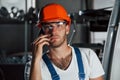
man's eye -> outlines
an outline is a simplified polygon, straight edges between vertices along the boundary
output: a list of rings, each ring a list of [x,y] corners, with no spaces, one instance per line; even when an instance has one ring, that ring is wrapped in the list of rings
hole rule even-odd
[[[45,28],[49,28],[49,25],[44,25]]]
[[[47,28],[51,29],[54,27],[50,26]]]
[[[61,27],[61,24],[57,24],[57,27]]]
[[[44,28],[47,29],[51,29],[54,28],[50,25],[45,25]]]

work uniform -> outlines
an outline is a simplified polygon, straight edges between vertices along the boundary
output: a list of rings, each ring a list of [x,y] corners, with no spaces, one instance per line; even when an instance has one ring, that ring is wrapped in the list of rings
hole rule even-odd
[[[83,63],[84,70],[85,74],[85,79],[83,80],[89,80],[89,78],[96,78],[100,76],[104,75],[104,71],[102,67],[101,63],[98,58],[94,51],[90,49],[86,48],[79,48],[80,52],[81,52],[81,56]],[[78,73],[79,73],[77,60],[74,48],[72,47],[71,46],[72,50],[72,58],[71,62],[69,66],[66,70],[62,70],[56,66],[52,63],[53,66],[60,78],[60,80],[79,80],[79,76]],[[41,66],[42,80],[52,80],[51,77],[51,75],[48,69],[48,67],[47,67],[45,62],[44,61],[43,59],[41,62]],[[30,71],[30,66],[31,62],[30,62],[31,60],[26,64],[25,75],[26,80],[28,80]]]

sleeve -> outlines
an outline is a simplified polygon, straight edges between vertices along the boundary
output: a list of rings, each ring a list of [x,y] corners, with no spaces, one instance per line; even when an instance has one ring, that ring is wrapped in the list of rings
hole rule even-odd
[[[25,65],[24,74],[24,80],[29,80],[30,72],[31,64],[32,56],[29,55],[28,58],[28,60]]]
[[[101,76],[105,74],[101,63],[99,59],[93,50],[90,50],[90,70],[91,68],[90,73],[90,78],[96,78]]]

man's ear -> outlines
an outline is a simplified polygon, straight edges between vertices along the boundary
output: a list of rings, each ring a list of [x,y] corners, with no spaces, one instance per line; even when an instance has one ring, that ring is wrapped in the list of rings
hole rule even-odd
[[[70,31],[70,26],[68,25],[66,25],[66,34],[68,35]]]

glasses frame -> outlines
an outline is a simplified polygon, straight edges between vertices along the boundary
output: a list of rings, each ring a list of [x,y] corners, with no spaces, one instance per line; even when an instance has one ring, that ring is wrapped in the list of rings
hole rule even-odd
[[[54,26],[51,24],[55,24],[56,27],[59,28],[63,26],[63,25],[67,25],[67,21],[57,21],[59,22],[54,22],[42,23],[42,27],[43,31],[49,30],[47,31],[49,31],[53,30]]]

